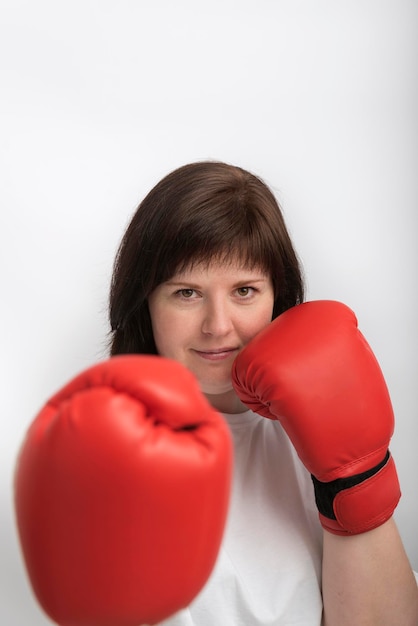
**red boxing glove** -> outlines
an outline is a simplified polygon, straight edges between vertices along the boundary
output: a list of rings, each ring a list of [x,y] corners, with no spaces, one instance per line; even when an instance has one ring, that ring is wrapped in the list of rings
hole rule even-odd
[[[134,626],[159,622],[190,603],[206,582],[215,562],[222,537],[227,510],[231,476],[232,448],[228,427],[203,396],[192,374],[178,363],[161,357],[131,355],[115,357],[82,373],[50,399],[30,427],[18,460],[15,479],[15,507],[22,550],[33,589],[41,605],[51,619],[63,626]]]
[[[241,399],[248,407],[266,417],[279,420],[286,431],[304,465],[312,474],[320,520],[324,528],[335,534],[358,534],[379,526],[391,517],[400,497],[400,490],[395,466],[388,449],[394,426],[393,410],[386,384],[376,358],[358,328],[355,314],[342,303],[330,301],[316,301],[299,305],[283,313],[253,339],[239,354],[233,366],[233,381],[235,389]]]

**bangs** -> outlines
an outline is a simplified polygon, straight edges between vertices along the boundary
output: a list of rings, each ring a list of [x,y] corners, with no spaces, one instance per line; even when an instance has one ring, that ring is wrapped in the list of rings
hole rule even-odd
[[[162,278],[162,282],[172,277],[175,273],[190,269],[198,265],[208,265],[215,261],[227,265],[238,265],[243,268],[250,269],[256,268],[272,278],[282,266],[283,262],[278,243],[278,237],[273,228],[251,210],[235,207],[235,210],[230,209],[221,215],[218,209],[204,219],[200,216],[199,224],[191,223],[180,231],[164,245],[165,254],[170,263],[166,268],[166,276]],[[164,262],[159,265],[164,267]]]
[[[253,245],[253,241],[243,240],[245,241],[235,241],[223,246],[219,244],[213,247],[200,248],[194,252],[191,249],[189,256],[183,255],[179,261],[172,274],[181,273],[199,266],[208,266],[212,264],[220,264],[227,267],[232,266],[237,266],[243,269],[251,270],[256,269],[260,270],[267,275],[272,275],[272,268],[271,257],[267,252],[265,247],[261,253],[261,249]]]

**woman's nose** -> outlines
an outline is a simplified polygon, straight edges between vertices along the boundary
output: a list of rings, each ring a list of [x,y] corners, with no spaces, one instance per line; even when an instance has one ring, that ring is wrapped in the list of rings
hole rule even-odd
[[[220,336],[226,335],[233,327],[231,314],[226,304],[218,303],[211,303],[213,304],[208,304],[205,310],[202,325],[202,332],[207,335]]]

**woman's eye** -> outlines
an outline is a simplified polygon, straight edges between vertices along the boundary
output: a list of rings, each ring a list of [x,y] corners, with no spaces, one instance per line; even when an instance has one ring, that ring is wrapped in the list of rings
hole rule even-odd
[[[188,299],[192,298],[194,294],[194,290],[192,289],[181,289],[177,291],[176,294],[183,298]]]
[[[252,293],[253,289],[250,287],[249,287],[244,286],[237,289],[237,292],[240,297],[244,297],[248,296]]]

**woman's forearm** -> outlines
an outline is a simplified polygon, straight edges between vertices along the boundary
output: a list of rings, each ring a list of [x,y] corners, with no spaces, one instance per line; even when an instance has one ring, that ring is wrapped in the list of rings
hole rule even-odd
[[[324,626],[401,626],[418,626],[418,587],[393,518],[381,526],[363,534],[351,536],[339,536],[324,531],[323,576]]]

